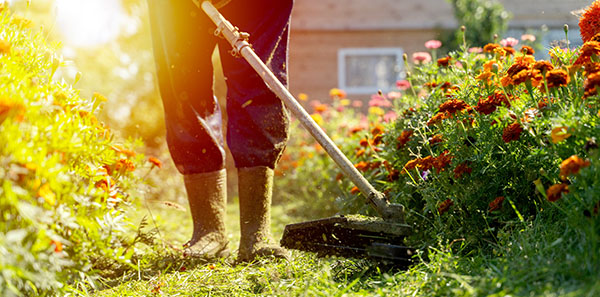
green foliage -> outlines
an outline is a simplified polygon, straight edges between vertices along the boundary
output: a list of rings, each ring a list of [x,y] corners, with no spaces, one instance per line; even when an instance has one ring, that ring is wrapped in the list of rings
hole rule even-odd
[[[3,45],[0,60],[0,141],[0,206],[1,212],[0,225],[0,296],[57,294],[78,281],[92,284],[100,263],[118,263],[129,266],[134,252],[127,235],[131,225],[120,209],[137,197],[136,187],[141,181],[133,171],[147,172],[153,168],[143,155],[132,152],[130,147],[142,145],[138,140],[123,141],[116,139],[105,125],[97,120],[95,114],[106,99],[102,95],[94,94],[91,99],[81,98],[78,92],[63,80],[53,76],[62,64],[53,47],[47,46],[41,33],[35,33],[30,30],[31,22],[4,9],[0,15],[0,34]]]
[[[502,4],[495,0],[448,0],[452,5],[455,17],[460,26],[464,26],[467,30],[463,33],[459,28],[444,41],[446,50],[452,50],[457,48],[463,44],[463,37],[468,45],[481,47],[493,40],[494,35],[501,36],[505,33],[510,15],[504,8]]]

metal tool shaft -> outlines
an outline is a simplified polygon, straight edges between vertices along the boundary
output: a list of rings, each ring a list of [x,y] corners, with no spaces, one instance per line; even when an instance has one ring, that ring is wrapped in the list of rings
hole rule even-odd
[[[261,60],[252,49],[248,41],[248,35],[244,33],[240,33],[238,29],[225,19],[208,0],[202,3],[202,8],[217,26],[216,34],[222,34],[225,38],[233,47],[233,52],[242,56],[254,69],[262,78],[271,90],[283,101],[286,106],[330,156],[342,171],[357,187],[370,203],[383,218],[388,218],[393,217],[398,218],[397,209],[392,210],[389,208],[390,204],[385,200],[385,196],[374,188],[362,175],[334,143],[305,110],[302,106]]]

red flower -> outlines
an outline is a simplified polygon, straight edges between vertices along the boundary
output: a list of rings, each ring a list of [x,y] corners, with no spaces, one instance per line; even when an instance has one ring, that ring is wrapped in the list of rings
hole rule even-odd
[[[465,109],[470,106],[464,102],[464,101],[456,99],[452,99],[442,103],[439,107],[439,111],[440,113],[444,113],[446,112],[450,114],[452,114]]]
[[[502,136],[503,141],[507,143],[513,141],[518,140],[523,130],[522,126],[518,123],[514,122],[516,123],[511,124],[505,128],[504,128]]]
[[[455,203],[450,199],[448,199],[444,201],[438,206],[438,211],[440,215],[441,215],[449,210],[449,208]]]
[[[453,156],[449,155],[447,150],[444,151],[444,152],[434,159],[433,166],[435,168],[437,173],[438,173],[451,163]]]
[[[505,199],[505,197],[504,196],[500,196],[496,198],[489,204],[489,212],[491,212],[496,211],[501,209],[503,202]]]
[[[350,190],[351,194],[356,194],[360,193],[360,189],[358,187],[354,186],[351,190],[351,192]]]
[[[438,135],[435,135],[429,139],[429,145],[432,146],[433,146],[437,144],[443,142],[443,139],[441,134],[436,134]]]
[[[157,168],[162,168],[162,162],[157,158],[153,157],[149,157],[148,161],[154,166],[159,167]]]
[[[547,72],[546,77],[548,83],[548,87],[551,88],[563,86],[566,86],[570,81],[570,80],[569,76],[565,70],[559,69],[555,69],[557,70],[551,70]]]
[[[451,59],[451,57],[447,56],[448,57],[441,58],[437,60],[437,65],[441,67],[448,67]]]

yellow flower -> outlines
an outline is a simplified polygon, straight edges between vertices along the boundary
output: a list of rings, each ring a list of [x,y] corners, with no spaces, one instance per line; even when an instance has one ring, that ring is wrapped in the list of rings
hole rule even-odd
[[[307,101],[308,99],[308,95],[305,93],[302,93],[298,94],[298,99],[302,101]]]
[[[323,119],[321,115],[317,113],[315,113],[311,115],[312,119],[320,126],[324,125],[323,124]]]
[[[47,203],[51,205],[55,205],[56,203],[56,196],[50,188],[49,184],[45,184],[39,189],[38,194],[38,195],[44,199]]]
[[[569,133],[567,133],[568,129],[568,127],[564,126],[560,126],[562,127],[557,127],[553,129],[552,128],[551,134],[552,142],[556,144],[570,137],[572,135]]]
[[[334,98],[338,97],[336,98],[342,99],[346,97],[346,95],[345,91],[342,90],[337,88],[332,88],[329,93],[330,97]]]
[[[382,108],[373,106],[375,107],[369,107],[369,114],[378,115],[378,116],[382,116],[386,113],[385,112]]]
[[[351,103],[352,102],[348,99],[342,99],[341,101],[340,99],[340,104],[343,106],[349,106]]]

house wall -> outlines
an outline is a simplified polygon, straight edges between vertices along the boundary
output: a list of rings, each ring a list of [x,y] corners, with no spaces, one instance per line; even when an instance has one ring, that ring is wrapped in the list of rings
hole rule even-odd
[[[296,0],[292,20],[292,29],[290,43],[290,89],[293,94],[306,93],[312,99],[327,99],[329,90],[338,85],[337,53],[340,48],[359,47],[401,47],[408,54],[424,50],[423,42],[439,37],[435,35],[441,29],[454,29],[460,25],[454,19],[451,5],[445,0]],[[509,26],[513,28],[527,28],[538,29],[543,25],[553,28],[561,28],[566,23],[574,29],[577,25],[577,18],[572,12],[590,4],[592,0],[499,0],[512,15]]]

